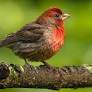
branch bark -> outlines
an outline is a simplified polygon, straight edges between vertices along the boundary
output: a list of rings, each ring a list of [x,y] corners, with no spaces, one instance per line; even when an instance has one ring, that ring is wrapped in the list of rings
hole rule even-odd
[[[57,67],[51,67],[49,68],[43,65],[35,67],[31,65],[26,64],[22,66],[20,65],[9,64],[1,63],[0,66],[0,88],[44,88],[48,89],[59,90],[61,88],[75,88],[88,87],[92,87],[92,65],[88,65],[74,66],[65,66],[61,68]]]

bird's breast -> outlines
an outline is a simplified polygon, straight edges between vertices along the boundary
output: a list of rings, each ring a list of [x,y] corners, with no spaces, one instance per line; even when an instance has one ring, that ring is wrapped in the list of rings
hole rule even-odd
[[[57,29],[55,30],[54,30],[51,38],[49,42],[51,45],[51,47],[54,53],[55,51],[55,53],[63,46],[64,42],[64,31],[61,29]]]

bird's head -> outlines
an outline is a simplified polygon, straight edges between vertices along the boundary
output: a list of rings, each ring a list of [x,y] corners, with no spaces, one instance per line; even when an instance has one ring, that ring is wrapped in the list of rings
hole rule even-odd
[[[38,23],[52,25],[58,25],[56,26],[61,25],[62,25],[64,20],[68,18],[70,15],[65,13],[61,10],[58,8],[51,8],[47,10],[37,19],[37,21]]]

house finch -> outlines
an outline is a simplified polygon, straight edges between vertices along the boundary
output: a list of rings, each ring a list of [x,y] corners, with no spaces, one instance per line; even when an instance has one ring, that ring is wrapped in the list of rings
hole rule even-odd
[[[25,60],[26,62],[31,61],[39,61],[45,64],[45,65],[47,64],[46,60],[50,58],[58,52],[62,47],[64,43],[64,20],[70,15],[68,14],[63,13],[60,9],[56,8],[51,8],[42,13],[42,15],[38,17],[36,21],[33,22],[26,25],[18,31],[15,33],[13,33],[6,37],[4,40],[0,41],[0,47],[7,47],[11,49],[14,53]]]

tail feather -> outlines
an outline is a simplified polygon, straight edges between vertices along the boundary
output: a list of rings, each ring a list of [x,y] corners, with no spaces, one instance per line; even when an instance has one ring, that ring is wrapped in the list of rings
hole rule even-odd
[[[14,34],[12,35],[11,35],[7,37],[6,38],[6,39],[0,41],[0,47],[2,47],[10,45],[13,43],[17,42],[17,38],[15,34]]]

